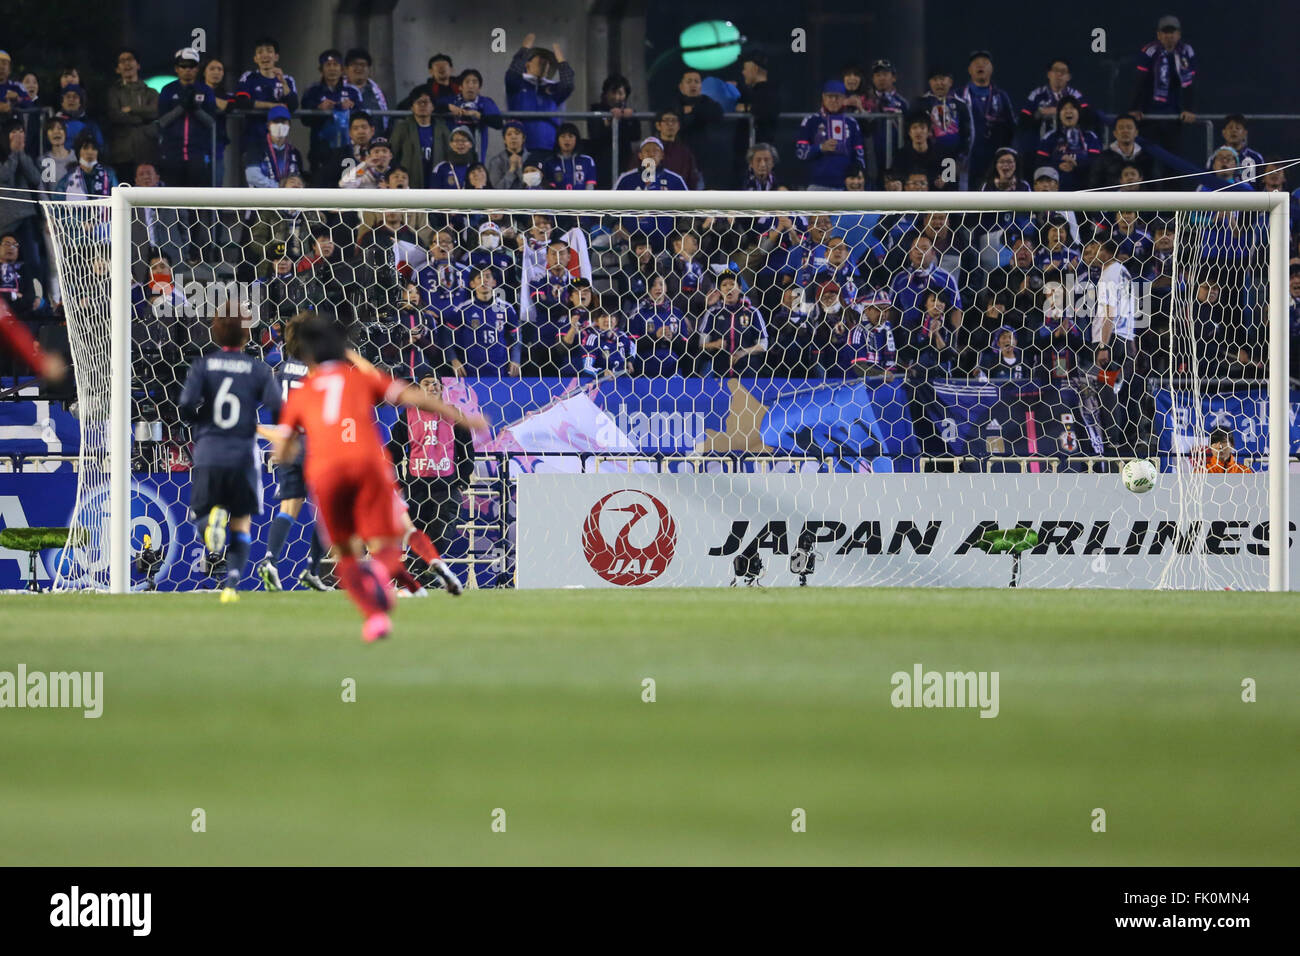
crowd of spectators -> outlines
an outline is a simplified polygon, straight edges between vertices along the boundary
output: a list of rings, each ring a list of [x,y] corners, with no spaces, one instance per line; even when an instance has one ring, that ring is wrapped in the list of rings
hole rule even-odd
[[[398,369],[430,366],[466,375],[769,375],[923,381],[938,375],[1053,384],[1084,373],[1115,388],[1119,433],[1137,428],[1143,375],[1166,371],[1174,266],[1175,222],[1166,214],[1051,215],[973,214],[619,218],[294,210],[288,197],[281,210],[231,215],[149,209],[135,225],[135,340],[155,366],[180,361],[200,344],[203,330],[175,320],[185,280],[232,278],[260,283],[265,313],[257,347],[274,352],[280,323],[299,309],[333,310],[348,319],[368,357]],[[59,319],[64,304],[40,207],[22,199],[104,196],[118,183],[175,186],[221,183],[227,149],[239,152],[240,184],[261,188],[450,189],[783,190],[792,166],[810,190],[1000,191],[1145,190],[1158,177],[1181,177],[1159,188],[1286,190],[1286,171],[1250,147],[1245,117],[1231,116],[1212,155],[1185,159],[1180,130],[1196,119],[1197,62],[1176,18],[1164,17],[1140,52],[1128,111],[1110,116],[1072,82],[1070,63],[1059,56],[1043,64],[1045,82],[1020,98],[996,85],[993,54],[974,50],[961,77],[942,65],[923,78],[901,77],[887,58],[819,82],[819,101],[788,142],[782,141],[776,83],[761,52],[743,55],[740,81],[725,85],[690,68],[648,125],[632,117],[628,79],[610,75],[590,109],[602,117],[569,122],[575,74],[559,45],[544,48],[527,35],[505,71],[506,104],[483,94],[483,74],[439,52],[428,60],[428,78],[390,106],[365,49],[321,51],[318,76],[304,88],[279,67],[280,44],[269,36],[255,43],[245,72],[185,48],[174,55],[175,80],[157,94],[141,80],[139,56],[123,48],[106,102],[90,103],[75,68],[64,69],[51,96],[35,73],[12,77],[10,57],[0,50],[0,186],[33,192],[0,198],[0,294],[24,319]],[[1249,216],[1220,216],[1197,226],[1205,254],[1194,292],[1200,375],[1257,378],[1265,367],[1263,226]],[[1149,290],[1153,314],[1138,324],[1120,297],[1096,295],[1076,309],[1077,290],[1105,276]],[[1300,273],[1292,271],[1292,333],[1300,333]],[[295,122],[306,129],[306,155],[293,144]]]

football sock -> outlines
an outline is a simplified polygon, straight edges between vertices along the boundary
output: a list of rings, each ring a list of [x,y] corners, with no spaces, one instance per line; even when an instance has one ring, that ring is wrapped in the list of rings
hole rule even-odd
[[[394,581],[401,587],[413,594],[418,592],[423,587],[417,579],[408,571],[404,568],[399,566],[393,577]]]
[[[282,555],[288,535],[295,521],[294,517],[284,512],[279,512],[274,518],[268,535],[267,556],[272,562],[278,561]]]
[[[439,552],[427,534],[422,531],[415,530],[408,537],[409,546],[426,563],[431,564],[438,560],[440,556]]]
[[[237,588],[242,578],[251,549],[251,538],[249,533],[244,531],[235,531],[231,534],[227,550],[227,587]]]
[[[205,535],[208,522],[208,513],[203,513],[194,523],[197,533],[198,540],[201,544],[205,542]]]
[[[386,581],[397,577],[399,573],[406,573],[403,565],[401,549],[396,546],[388,545],[371,554],[372,563],[376,564],[376,570],[385,575],[384,580]]]
[[[339,558],[336,569],[339,580],[350,597],[360,610],[363,616],[367,618],[374,614],[386,610],[386,605],[380,603],[373,572],[364,566],[353,555],[344,555]]]
[[[310,546],[310,570],[312,575],[319,576],[321,568],[321,562],[326,550],[320,541],[319,532],[313,529]]]

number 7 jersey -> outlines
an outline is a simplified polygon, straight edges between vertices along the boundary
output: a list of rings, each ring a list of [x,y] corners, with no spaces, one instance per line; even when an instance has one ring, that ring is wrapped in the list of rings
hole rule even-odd
[[[291,389],[280,416],[280,424],[304,432],[308,451],[303,473],[310,484],[318,476],[359,461],[385,465],[391,472],[392,465],[375,417],[375,406],[381,402],[393,402],[409,384],[379,372],[362,371],[348,362],[324,362],[301,381],[301,387]]]

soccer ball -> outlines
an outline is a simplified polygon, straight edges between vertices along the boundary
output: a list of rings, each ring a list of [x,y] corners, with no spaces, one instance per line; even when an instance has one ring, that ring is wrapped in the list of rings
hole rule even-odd
[[[1121,474],[1124,486],[1131,492],[1138,493],[1144,493],[1154,489],[1158,473],[1154,464],[1150,460],[1135,459],[1124,464]]]

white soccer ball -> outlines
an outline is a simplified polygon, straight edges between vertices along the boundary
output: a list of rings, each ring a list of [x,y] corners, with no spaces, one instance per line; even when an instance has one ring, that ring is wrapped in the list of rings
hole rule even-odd
[[[1124,464],[1121,474],[1124,486],[1132,493],[1146,493],[1154,488],[1158,474],[1157,468],[1151,461],[1142,459],[1135,459]]]

